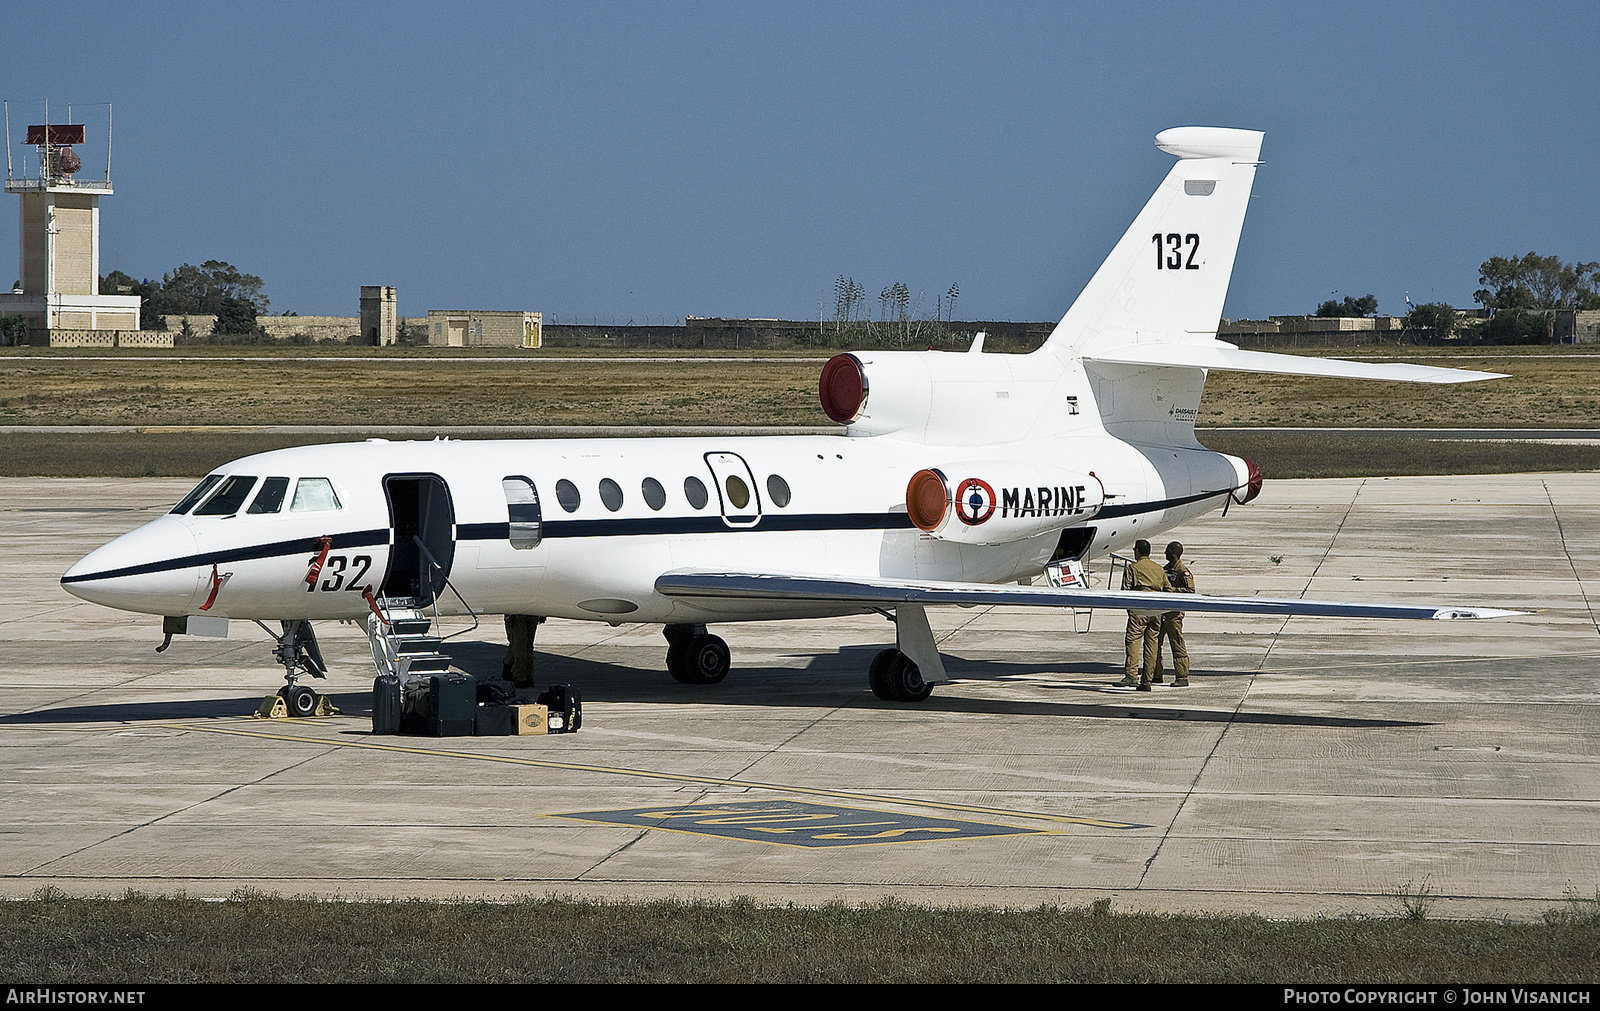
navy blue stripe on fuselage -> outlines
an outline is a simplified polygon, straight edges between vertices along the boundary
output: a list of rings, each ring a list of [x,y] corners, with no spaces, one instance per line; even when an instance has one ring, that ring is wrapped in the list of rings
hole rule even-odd
[[[773,532],[913,529],[907,513],[805,514],[764,514],[754,525],[731,525],[719,514],[697,516],[546,520],[541,525],[541,536],[548,539],[632,536],[660,536],[749,532]],[[61,583],[77,583],[160,572],[189,567],[216,565],[290,555],[313,555],[321,549],[317,538],[311,537],[195,554],[111,570],[62,577]],[[1108,519],[1157,512],[1230,493],[1223,489],[1149,503],[1133,503],[1104,506],[1094,519]],[[500,541],[509,540],[509,522],[459,523],[456,532],[458,541]],[[333,549],[380,546],[389,544],[388,528],[331,534]]]
[[[769,514],[758,516],[755,524],[735,516],[730,523],[719,514],[605,519],[546,519],[541,526],[541,537],[551,539],[620,536],[646,536],[760,532],[882,530],[912,528],[908,514],[900,513],[805,514]],[[509,523],[474,523],[457,525],[457,540],[506,540],[509,536]]]
[[[99,572],[62,577],[61,583],[76,583],[147,574],[195,566],[221,565],[234,562],[303,554],[315,555],[322,549],[318,537],[309,537],[202,553]],[[385,528],[330,534],[332,549],[380,546],[389,544],[389,531]]]

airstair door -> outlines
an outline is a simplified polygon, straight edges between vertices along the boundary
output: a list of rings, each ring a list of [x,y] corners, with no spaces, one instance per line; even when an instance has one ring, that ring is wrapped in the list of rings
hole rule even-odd
[[[732,527],[752,527],[760,522],[762,511],[760,494],[749,466],[741,456],[727,452],[711,452],[705,454],[705,459],[714,477],[714,483],[724,521]]]
[[[455,517],[449,487],[441,477],[431,474],[392,474],[383,478],[391,522],[389,562],[382,586],[384,598],[413,600],[419,608],[431,604],[446,585],[455,551]]]

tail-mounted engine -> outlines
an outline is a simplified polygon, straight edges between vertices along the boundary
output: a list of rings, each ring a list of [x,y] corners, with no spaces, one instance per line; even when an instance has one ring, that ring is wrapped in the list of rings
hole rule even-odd
[[[896,434],[901,438],[945,445],[992,445],[1029,437],[1061,375],[1053,359],[1045,363],[1030,355],[923,352],[862,352],[835,355],[822,369],[819,386],[820,402],[829,419],[848,426],[850,436],[876,436]],[[1056,405],[1061,414],[1077,413],[1076,397],[1071,404]]]
[[[939,539],[981,545],[1005,543],[1080,524],[1094,517],[1104,504],[1105,491],[1097,477],[1042,465],[1011,463],[972,463],[939,469],[929,468],[915,473],[907,484],[906,501],[909,517],[917,528]]]

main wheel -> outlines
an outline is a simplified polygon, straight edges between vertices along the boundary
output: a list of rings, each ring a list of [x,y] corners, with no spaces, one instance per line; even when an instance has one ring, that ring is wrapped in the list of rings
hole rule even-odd
[[[666,657],[666,663],[668,671],[676,682],[684,684],[692,684],[697,682],[689,665],[689,651],[690,643],[689,639],[676,639],[670,643]]]
[[[316,692],[312,688],[302,685],[291,685],[283,689],[280,693],[284,699],[290,717],[308,717],[314,714],[317,707],[318,697]]]
[[[919,667],[907,656],[898,653],[897,660],[889,667],[888,677],[894,700],[904,702],[921,702],[931,695],[932,685],[922,679]]]
[[[890,672],[894,663],[900,656],[899,650],[892,648],[883,650],[874,657],[869,666],[868,672],[870,688],[878,698],[887,701],[895,701],[896,697],[890,679]]]
[[[730,670],[731,656],[725,641],[716,635],[702,634],[691,639],[688,646],[688,668],[694,679],[692,683],[703,684],[715,684],[723,680]]]

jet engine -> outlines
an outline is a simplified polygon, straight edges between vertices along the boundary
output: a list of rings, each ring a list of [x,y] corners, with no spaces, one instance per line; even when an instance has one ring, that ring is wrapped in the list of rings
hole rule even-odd
[[[1058,387],[1059,374],[1026,355],[925,352],[858,352],[835,355],[822,369],[819,386],[820,402],[829,419],[848,426],[849,436],[893,435],[909,440],[948,445],[991,445],[1029,438]],[[1055,407],[1055,414],[1076,414],[1076,397]]]
[[[982,545],[1005,543],[1081,524],[1097,515],[1105,501],[1104,487],[1093,474],[1084,474],[1046,465],[986,462],[922,469],[908,481],[906,496],[908,515],[917,528],[941,540]]]

